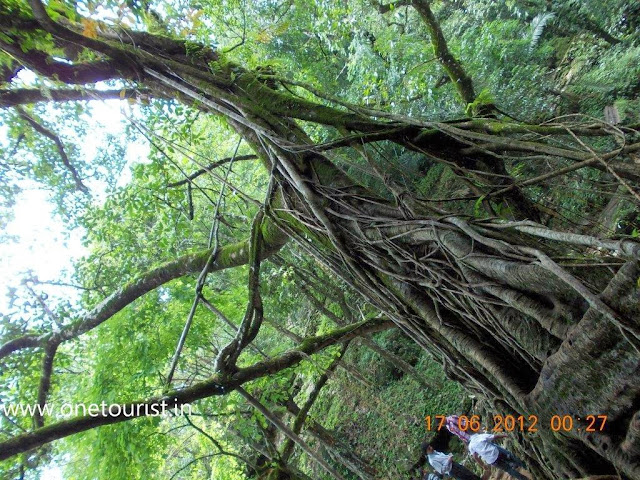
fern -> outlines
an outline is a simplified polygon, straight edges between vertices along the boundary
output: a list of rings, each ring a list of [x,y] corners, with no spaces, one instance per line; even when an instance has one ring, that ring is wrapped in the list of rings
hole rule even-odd
[[[546,12],[537,15],[531,22],[532,32],[531,41],[529,47],[530,52],[535,48],[538,43],[546,25],[551,21],[552,21],[555,16],[554,12]]]

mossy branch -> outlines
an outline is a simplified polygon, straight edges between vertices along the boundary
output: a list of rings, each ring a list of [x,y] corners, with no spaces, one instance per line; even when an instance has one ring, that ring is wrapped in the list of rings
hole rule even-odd
[[[375,321],[364,321],[334,330],[326,334],[308,338],[295,348],[287,351],[280,355],[239,370],[232,376],[217,374],[204,381],[184,389],[171,391],[164,395],[133,402],[119,404],[118,415],[110,415],[108,407],[96,413],[77,417],[52,424],[12,438],[0,443],[0,460],[4,460],[16,455],[68,436],[102,426],[119,423],[149,415],[155,414],[164,404],[166,410],[209,397],[229,393],[244,383],[276,373],[296,365],[309,356],[337,343],[348,341],[358,336],[392,328],[394,324],[386,319]]]
[[[170,281],[192,273],[198,273],[204,268],[211,252],[210,248],[193,253],[187,254],[146,272],[113,293],[78,320],[66,326],[57,332],[40,334],[36,333],[28,334],[9,341],[0,347],[0,359],[18,350],[43,346],[55,342],[59,343],[73,339],[97,327],[137,299],[158,287]],[[218,254],[210,265],[209,271],[217,271],[246,264],[249,259],[249,239],[220,248]],[[266,219],[262,226],[263,241],[261,246],[260,257],[266,258],[280,249],[286,242],[287,238],[273,223],[270,219]]]

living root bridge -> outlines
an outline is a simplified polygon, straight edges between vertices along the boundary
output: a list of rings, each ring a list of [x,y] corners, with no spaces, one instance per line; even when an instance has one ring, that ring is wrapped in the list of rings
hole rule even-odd
[[[328,222],[333,232],[313,243],[298,236],[299,243],[356,288],[398,324],[414,340],[444,361],[448,372],[480,397],[488,400],[492,413],[535,415],[547,420],[562,411],[583,417],[596,412],[610,414],[611,432],[587,436],[575,430],[564,437],[551,437],[548,431],[535,438],[525,438],[525,454],[539,477],[553,478],[560,472],[569,477],[610,470],[612,465],[634,479],[638,474],[637,460],[625,452],[633,449],[625,439],[633,436],[633,426],[629,422],[639,408],[639,353],[638,243],[630,240],[615,241],[551,230],[533,222],[475,221],[452,215],[404,218],[399,211],[360,194],[339,194],[316,183],[312,191],[306,190],[301,195],[316,195],[315,204],[324,203],[327,216],[317,219],[311,230],[321,232]],[[595,260],[591,268],[600,271],[605,278],[600,291],[584,285],[593,270],[561,266],[551,257],[566,252],[578,253],[596,247],[616,266],[617,273],[609,278],[608,268]],[[415,215],[420,206],[404,196],[406,210]],[[306,225],[311,224],[310,216],[303,217]]]

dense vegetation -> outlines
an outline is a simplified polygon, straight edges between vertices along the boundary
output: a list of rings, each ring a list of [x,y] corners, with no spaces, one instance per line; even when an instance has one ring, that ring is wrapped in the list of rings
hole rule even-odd
[[[281,1],[68,1],[4,0],[0,6],[1,222],[8,224],[25,188],[44,188],[66,228],[82,230],[87,254],[75,263],[69,278],[41,279],[33,272],[15,280],[1,324],[0,367],[2,405],[115,404],[144,407],[162,401],[192,406],[189,415],[148,416],[4,414],[0,420],[0,470],[4,478],[34,478],[58,465],[66,478],[269,478],[409,478],[425,433],[424,416],[474,411],[489,428],[493,414],[538,416],[539,432],[513,432],[511,442],[537,479],[576,478],[602,474],[640,479],[640,244],[638,238],[640,159],[640,6],[627,1],[565,1],[403,0],[387,4],[371,0],[323,2]],[[100,101],[119,102],[126,127],[117,134],[99,129]],[[574,415],[575,428],[554,432],[548,426],[553,415]],[[604,431],[585,432],[586,415],[608,415]],[[148,158],[127,161],[143,145],[148,145]]]

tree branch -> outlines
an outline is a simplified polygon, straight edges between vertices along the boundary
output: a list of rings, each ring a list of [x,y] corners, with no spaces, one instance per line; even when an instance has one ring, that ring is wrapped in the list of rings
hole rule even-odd
[[[9,341],[0,346],[0,359],[16,351],[29,348],[34,348],[40,346],[44,343],[46,339],[43,339],[41,335],[35,334],[28,334]]]
[[[476,97],[472,81],[460,63],[450,52],[443,33],[438,22],[430,8],[430,3],[426,0],[412,0],[411,4],[423,20],[429,31],[432,45],[436,56],[455,87],[458,94],[465,105],[473,103]]]
[[[217,453],[204,455],[194,458],[185,465],[180,468],[173,473],[169,480],[173,480],[179,474],[190,467],[192,465],[201,460],[207,459],[221,455],[225,455],[226,452],[221,451]]]
[[[380,346],[369,336],[364,336],[359,339],[360,343],[379,355],[385,360],[411,377],[425,388],[430,390],[434,385],[430,384],[415,368],[398,356],[388,351]],[[343,326],[346,321],[332,312],[325,304],[315,297],[308,287],[303,283],[300,287],[305,296],[309,299],[316,309],[317,309],[326,317],[331,320],[338,326]],[[353,321],[354,317],[351,311],[344,311],[349,306],[340,304],[343,311],[343,315],[348,316],[349,321]],[[303,282],[310,283],[309,281],[300,270],[294,267],[294,272]]]
[[[284,362],[292,365],[314,353],[326,347],[334,344],[340,341],[346,341],[359,336],[395,328],[395,324],[390,320],[379,318],[371,320],[367,320],[336,329],[327,334],[305,339],[295,348],[284,353],[277,357],[262,361],[249,367],[243,368],[233,375],[234,378],[247,378],[252,379],[265,368],[270,369],[272,373],[280,371],[279,366]]]
[[[174,182],[167,184],[167,188],[172,188],[187,184],[194,180],[196,178],[204,174],[209,172],[215,168],[221,166],[234,160],[234,162],[246,160],[253,160],[258,158],[258,156],[253,154],[248,154],[235,157],[227,157],[214,162],[203,168],[198,170],[184,179],[179,181]],[[0,106],[2,97],[0,91]]]
[[[176,407],[215,395],[223,395],[237,388],[244,383],[276,373],[296,365],[313,354],[336,343],[350,340],[360,335],[392,328],[394,324],[390,321],[362,322],[334,330],[326,334],[306,339],[297,347],[278,356],[239,370],[232,376],[217,374],[204,381],[185,389],[172,391],[163,396],[118,405],[118,415],[110,415],[108,411],[90,415],[81,416],[55,423],[28,433],[22,434],[0,443],[0,461],[68,436],[101,426],[119,423],[148,415],[155,415],[164,404],[165,409]]]
[[[257,399],[240,387],[236,389],[254,408],[264,415],[267,420],[277,427],[286,437],[297,444],[315,461],[321,466],[334,478],[341,480],[345,480],[343,476],[338,472],[321,457],[309,447],[309,445],[297,434],[290,429],[275,415],[270,411]]]
[[[74,338],[100,325],[138,298],[165,283],[188,274],[200,272],[207,263],[211,250],[207,249],[177,258],[145,273],[112,294],[77,321],[65,327],[56,333],[36,334],[28,334],[9,341],[0,347],[0,359],[18,350],[40,346],[56,341],[63,342]],[[209,271],[216,271],[247,264],[249,257],[249,239],[220,248],[218,253],[209,266]],[[264,240],[260,252],[260,258],[267,258],[281,248],[286,242],[287,238],[270,219],[266,218],[262,226],[262,233]]]
[[[207,309],[213,313],[224,323],[229,327],[230,327],[232,332],[237,331],[238,327],[226,317],[226,315],[221,311],[213,304],[203,296],[201,296],[200,301]],[[270,357],[265,352],[255,345],[251,344],[250,343],[249,348],[259,355],[265,358]],[[302,339],[298,338],[298,342]],[[231,333],[230,336],[234,336]]]
[[[77,189],[87,195],[89,194],[89,190],[84,184],[81,179],[78,172],[72,164],[66,153],[64,146],[58,135],[45,127],[36,120],[23,109],[19,106],[14,107],[21,118],[27,121],[31,127],[39,133],[52,140],[56,146],[59,154],[65,167],[71,174]]]
[[[51,383],[51,378],[55,356],[59,343],[53,342],[46,347],[42,365],[42,372],[39,385],[38,396],[38,404],[41,408],[40,410],[36,409],[34,415],[34,421],[37,428],[44,427],[44,420],[41,414],[45,406],[50,389]]]
[[[332,362],[322,375],[318,379],[315,384],[305,403],[297,414],[291,429],[294,434],[299,434],[305,422],[309,412],[319,395],[321,391],[338,365],[341,361],[350,343],[346,341],[342,346],[338,356]],[[294,442],[289,437],[285,442],[281,450],[281,459],[286,463],[294,452]]]
[[[363,459],[354,452],[352,447],[344,442],[343,438],[338,437],[331,431],[325,428],[320,423],[310,418],[306,425],[306,432],[315,438],[321,444],[335,455],[340,462],[362,480],[372,480],[378,477],[378,472]],[[297,416],[300,412],[300,408],[293,400],[289,399],[285,404],[279,404],[284,407],[293,415]]]
[[[188,424],[193,428],[200,433],[212,443],[218,449],[220,454],[233,457],[243,461],[251,468],[255,471],[257,471],[256,465],[247,458],[235,453],[226,451],[218,441],[212,436],[205,431],[205,430],[194,424],[189,415],[184,414],[185,418]]]
[[[259,256],[262,240],[261,233],[259,228],[264,218],[264,214],[261,210],[253,220],[251,234],[250,253],[249,251],[250,260],[248,291],[248,303],[246,311],[242,321],[233,340],[221,350],[216,359],[215,365],[216,371],[233,371],[237,360],[245,346],[250,343],[256,336],[262,323],[263,315],[263,307],[259,289],[260,255]]]
[[[372,2],[374,6],[380,14],[385,14],[389,12],[398,8],[411,5],[411,0],[400,0],[395,2],[391,2],[387,4],[383,4],[376,1]]]
[[[19,105],[39,103],[40,102],[58,102],[99,100],[135,98],[142,95],[149,95],[151,90],[145,89],[119,89],[107,90],[85,89],[62,89],[50,90],[45,92],[38,89],[24,88],[20,89],[0,89],[0,108],[14,107]]]
[[[45,8],[40,0],[27,0],[31,7],[34,17],[42,27],[46,31],[50,33],[54,36],[62,39],[102,53],[116,60],[127,62],[131,60],[124,55],[123,51],[99,40],[77,33],[52,20],[47,13]]]
[[[105,60],[83,63],[71,64],[58,61],[44,52],[34,49],[23,51],[19,43],[13,44],[7,43],[0,39],[0,48],[30,69],[53,80],[57,80],[67,84],[86,84],[115,79],[134,79],[134,71],[126,65],[113,60]]]

